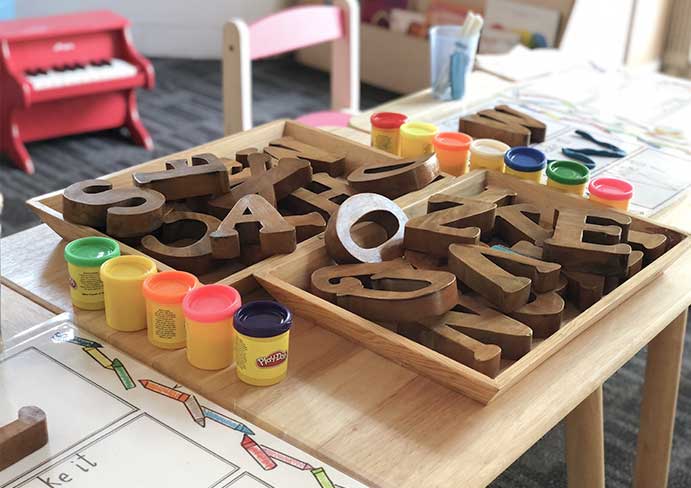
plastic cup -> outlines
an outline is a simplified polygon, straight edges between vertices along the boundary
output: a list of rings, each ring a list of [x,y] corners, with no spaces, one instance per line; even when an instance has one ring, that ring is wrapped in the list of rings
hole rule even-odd
[[[234,316],[236,373],[239,379],[248,384],[258,386],[269,386],[280,382],[286,377],[287,373],[289,346],[289,333],[292,322],[292,314],[286,307],[276,302],[268,301],[255,301],[244,305],[237,310]]]
[[[182,305],[185,317],[187,340],[187,359],[191,365],[203,370],[218,370],[230,366],[233,360],[233,315],[241,305],[241,297],[237,290],[229,286],[220,284],[199,286],[185,295]]]
[[[547,178],[547,185],[560,191],[583,196],[589,179],[589,171],[587,167],[579,162],[564,160],[557,160],[549,163],[546,170]]]
[[[470,146],[470,169],[488,169],[504,173],[505,168],[504,157],[505,153],[511,148],[503,142],[492,139],[475,139]]]
[[[388,152],[393,154],[398,155],[400,151],[400,126],[404,124],[407,120],[407,116],[403,114],[391,112],[379,112],[374,114],[370,117],[371,127],[371,146]]]
[[[419,157],[430,156],[434,153],[433,139],[439,130],[434,124],[422,122],[408,122],[400,126],[400,156],[404,158],[415,158]]]
[[[142,288],[142,284],[147,277],[156,273],[157,271],[154,261],[144,256],[129,255],[114,258],[107,261],[101,266],[100,276],[104,286],[104,294],[106,321],[111,328],[121,331],[130,332],[146,329],[146,306]]]
[[[547,160],[545,154],[541,151],[534,148],[522,146],[518,146],[510,149],[504,154],[505,169],[505,173],[519,178],[540,183],[542,178],[542,175],[547,164]]]
[[[105,307],[103,285],[99,273],[101,265],[105,262],[120,255],[120,249],[118,244],[115,240],[104,237],[85,237],[71,242],[65,247],[64,254],[68,269],[70,289],[70,294],[73,305],[81,309],[90,310],[99,310]]]
[[[177,349],[185,347],[186,342],[185,321],[182,303],[184,296],[191,290],[199,286],[199,281],[195,276],[189,273],[178,271],[164,271],[147,277],[143,282],[142,289],[146,302],[146,310],[148,338],[153,345],[165,349]]]
[[[599,177],[590,182],[588,187],[590,200],[612,208],[627,211],[633,195],[633,186],[625,180],[614,178]]]
[[[435,151],[439,165],[440,171],[456,176],[460,176],[467,172],[469,149],[472,141],[472,137],[466,134],[457,132],[442,132],[434,135],[433,142]]]
[[[461,37],[462,26],[454,25],[433,26],[429,31],[430,43],[430,60],[432,91],[434,97],[441,100],[457,100],[462,98],[466,91],[466,82],[473,67],[480,35],[478,34],[468,37]]]

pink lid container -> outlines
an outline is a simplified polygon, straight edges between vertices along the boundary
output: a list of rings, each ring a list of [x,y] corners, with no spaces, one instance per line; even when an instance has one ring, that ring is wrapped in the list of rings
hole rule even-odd
[[[231,319],[236,310],[241,306],[241,297],[238,291],[230,286],[219,284],[213,284],[199,287],[188,292],[183,299],[182,305],[185,317],[196,322],[211,323]]]
[[[633,192],[633,188],[631,184],[623,180],[615,178],[600,177],[593,180],[589,183],[588,189],[591,195],[593,195],[603,200],[628,200],[632,198]]]

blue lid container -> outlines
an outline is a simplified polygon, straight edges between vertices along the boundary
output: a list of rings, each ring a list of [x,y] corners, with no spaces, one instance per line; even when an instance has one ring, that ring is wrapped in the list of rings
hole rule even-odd
[[[515,171],[524,172],[534,172],[541,171],[547,166],[547,158],[543,152],[535,148],[523,146],[518,146],[510,149],[505,153],[504,157],[505,165]]]
[[[253,301],[241,306],[234,314],[234,328],[240,333],[246,336],[260,338],[274,337],[283,333],[289,330],[292,324],[292,314],[287,308],[279,303],[271,301]]]

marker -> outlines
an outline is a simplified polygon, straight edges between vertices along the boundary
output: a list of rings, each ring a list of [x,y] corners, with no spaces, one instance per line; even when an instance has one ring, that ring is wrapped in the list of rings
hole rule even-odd
[[[309,464],[300,460],[283,453],[275,450],[264,445],[260,446],[267,455],[276,461],[280,461],[284,463],[294,467],[300,470],[313,470],[314,468]]]
[[[201,427],[205,427],[205,417],[203,413],[200,405],[198,401],[194,395],[191,395],[183,402],[188,412],[192,417],[196,423],[200,425]]]
[[[127,370],[123,364],[119,359],[115,358],[112,362],[112,366],[124,388],[127,390],[137,387]]]
[[[241,447],[246,450],[259,465],[265,470],[273,470],[277,465],[257,443],[245,433],[241,442]]]
[[[103,345],[97,342],[87,339],[79,337],[75,337],[66,341],[67,342],[78,345],[84,347],[97,348],[101,348],[104,346]]]
[[[179,391],[156,382],[152,380],[145,379],[139,380],[140,384],[146,389],[170,398],[184,403],[189,399],[190,395],[186,393]]]
[[[254,435],[254,432],[245,425],[230,418],[220,413],[206,407],[202,405],[201,409],[205,417],[209,419],[232,429],[249,435]]]
[[[82,347],[83,351],[85,352],[97,362],[104,368],[109,369],[113,369],[112,362],[101,350],[96,348],[90,347]]]
[[[311,472],[321,487],[322,488],[335,488],[335,486],[326,473],[324,469],[320,467],[321,468],[316,468],[311,470]]]

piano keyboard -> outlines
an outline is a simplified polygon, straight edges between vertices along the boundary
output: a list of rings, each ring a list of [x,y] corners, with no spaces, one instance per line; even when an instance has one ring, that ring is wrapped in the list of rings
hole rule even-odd
[[[47,70],[38,69],[26,71],[26,77],[33,89],[37,91],[109,80],[127,78],[137,74],[137,68],[128,62],[118,59],[112,59],[83,64],[76,63]]]

